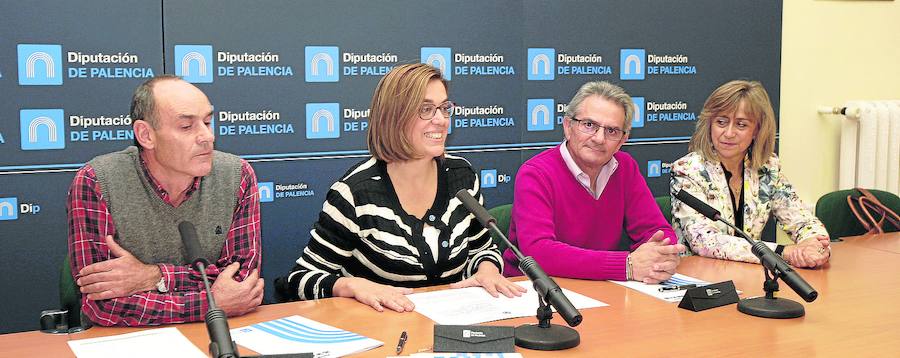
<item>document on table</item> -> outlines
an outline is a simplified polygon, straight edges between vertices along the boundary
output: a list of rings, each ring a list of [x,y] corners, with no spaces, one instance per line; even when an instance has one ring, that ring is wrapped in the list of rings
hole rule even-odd
[[[116,358],[125,357],[132,358],[181,357],[188,357],[204,358],[208,356],[193,344],[175,327],[162,328],[146,330],[125,334],[103,337],[67,341],[75,356],[79,358]]]
[[[365,351],[382,346],[383,342],[308,319],[297,315],[237,328],[231,330],[232,337],[236,343],[262,354],[314,353],[318,357],[338,357]]]
[[[416,353],[406,356],[389,356],[386,358],[397,358],[401,357],[420,358],[523,358],[522,353]]]
[[[520,281],[515,283],[528,289],[522,296],[509,298],[501,294],[497,299],[493,297],[480,287],[473,287],[458,289],[453,289],[411,294],[406,296],[415,304],[415,311],[426,316],[439,324],[450,325],[469,325],[498,320],[520,317],[535,316],[538,305],[538,296],[533,287],[531,281]],[[563,289],[565,294],[577,309],[608,306],[608,304],[568,290]]]
[[[632,281],[610,281],[610,282],[624,286],[668,302],[680,302],[687,291],[683,290],[660,291],[661,288],[668,286],[695,285],[699,287],[711,284],[710,282],[705,281],[685,275],[676,273],[670,279],[657,284],[646,284],[642,282]]]

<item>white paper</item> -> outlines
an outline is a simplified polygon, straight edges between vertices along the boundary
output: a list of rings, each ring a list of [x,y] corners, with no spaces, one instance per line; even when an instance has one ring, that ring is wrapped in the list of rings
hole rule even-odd
[[[705,281],[682,274],[676,273],[669,280],[656,284],[646,284],[642,282],[632,281],[609,281],[632,289],[668,302],[680,302],[687,290],[660,291],[660,288],[667,286],[693,284],[699,287],[711,284],[710,282]]]
[[[262,354],[315,353],[316,357],[338,357],[365,351],[382,346],[383,342],[340,329],[296,315],[291,316],[238,328],[231,330],[232,337],[236,343]]]
[[[523,358],[523,355],[519,353],[417,353],[407,356],[389,356],[388,358],[404,357],[417,358]]]
[[[439,324],[450,325],[468,325],[519,317],[535,316],[538,305],[538,296],[533,287],[531,281],[520,281],[515,283],[529,290],[521,296],[509,298],[501,294],[498,298],[491,297],[482,287],[473,287],[458,289],[453,289],[411,294],[406,296],[415,304],[415,311],[426,316]],[[562,289],[566,296],[577,309],[590,308],[608,306],[608,304],[568,290]]]
[[[130,358],[191,357],[204,358],[208,356],[193,344],[175,327],[163,328],[146,330],[125,334],[103,337],[73,340],[67,342],[75,355],[79,358],[99,358],[103,357],[116,358],[126,357]]]

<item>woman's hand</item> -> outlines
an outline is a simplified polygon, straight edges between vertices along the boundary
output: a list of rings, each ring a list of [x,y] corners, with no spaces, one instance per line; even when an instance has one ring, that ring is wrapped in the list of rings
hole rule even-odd
[[[480,263],[476,272],[473,276],[459,282],[451,284],[449,288],[482,287],[493,297],[499,297],[499,292],[508,297],[521,296],[527,289],[514,283],[505,278],[499,271],[496,265],[488,261],[484,261]]]
[[[829,247],[830,242],[827,236],[818,236],[814,238],[802,240],[798,244],[785,247],[783,254],[786,261],[793,266],[803,268],[813,268],[821,266],[828,262],[831,252]]]
[[[409,312],[413,311],[415,307],[412,301],[408,299],[405,295],[413,292],[412,288],[406,288],[390,286],[376,283],[366,279],[353,277],[341,277],[336,281],[332,291],[334,296],[353,298],[360,302],[370,306],[379,312],[383,312],[385,307],[394,311],[401,312]]]

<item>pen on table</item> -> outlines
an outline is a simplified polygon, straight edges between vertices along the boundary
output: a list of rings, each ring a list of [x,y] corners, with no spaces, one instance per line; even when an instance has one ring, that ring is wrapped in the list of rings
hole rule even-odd
[[[673,285],[660,287],[658,291],[662,292],[680,290],[685,290],[697,287],[697,285],[695,284],[689,284],[685,285]]]
[[[408,335],[406,331],[403,331],[400,336],[396,349],[396,353],[399,354],[403,351],[403,349],[408,338]]]

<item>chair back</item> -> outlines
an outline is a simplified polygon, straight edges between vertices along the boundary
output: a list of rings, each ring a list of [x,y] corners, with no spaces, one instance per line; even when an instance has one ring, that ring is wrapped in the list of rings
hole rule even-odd
[[[824,195],[816,202],[815,215],[821,220],[832,239],[836,239],[842,237],[860,235],[865,234],[867,231],[851,211],[847,201],[847,197],[856,191],[854,189],[848,189],[831,192]],[[900,197],[890,192],[869,189],[869,191],[885,206],[896,212],[900,212]],[[898,229],[885,224],[885,231],[895,231]]]
[[[503,233],[508,235],[511,216],[512,204],[505,204],[489,209],[488,211],[497,221],[497,226]],[[492,239],[502,254],[507,248],[507,246],[503,240],[492,232],[491,235]]]

